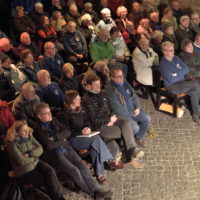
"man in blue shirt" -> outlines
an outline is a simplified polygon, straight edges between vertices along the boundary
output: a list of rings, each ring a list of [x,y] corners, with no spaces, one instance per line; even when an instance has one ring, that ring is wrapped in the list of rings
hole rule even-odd
[[[50,75],[48,71],[46,70],[40,70],[37,74],[38,79],[38,83],[39,83],[36,88],[36,94],[40,97],[40,101],[43,102],[48,103],[51,108],[54,112],[56,114],[64,105],[64,97],[63,93],[60,88],[56,82],[51,82]]]
[[[50,74],[51,78],[52,81],[59,82],[57,81],[61,78],[62,72],[62,68],[64,63],[63,59],[57,51],[56,53],[56,49],[54,43],[50,42],[46,42],[44,46],[45,53],[43,58],[42,59],[40,63],[41,63],[41,68],[43,68],[47,70]]]
[[[200,127],[200,113],[199,109],[200,93],[200,87],[199,83],[195,80],[188,78],[187,74],[189,73],[189,68],[183,63],[179,57],[174,55],[174,44],[168,41],[162,43],[162,51],[164,56],[163,57],[160,63],[160,64],[159,68],[164,82],[165,87],[167,87],[169,91],[173,93],[174,94],[179,94],[184,93],[190,96],[191,105],[192,107],[193,121],[197,123]]]

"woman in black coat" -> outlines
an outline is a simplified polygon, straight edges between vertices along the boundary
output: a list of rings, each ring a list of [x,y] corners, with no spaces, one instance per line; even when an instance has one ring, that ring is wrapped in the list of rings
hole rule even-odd
[[[83,109],[82,111],[81,103],[81,99],[77,91],[73,90],[70,90],[65,93],[65,108],[64,110],[59,116],[60,121],[71,129],[72,136],[69,140],[71,144],[76,150],[89,149],[91,159],[92,163],[95,168],[95,172],[97,177],[97,180],[101,183],[102,183],[106,180],[104,176],[103,177],[104,171],[104,162],[107,161],[110,166],[115,169],[122,168],[123,168],[123,164],[121,163],[116,163],[116,162],[106,146],[104,142],[99,135],[97,135],[90,137],[76,137],[79,136],[86,136],[90,134],[91,134],[90,124],[87,120],[87,118],[86,114]]]

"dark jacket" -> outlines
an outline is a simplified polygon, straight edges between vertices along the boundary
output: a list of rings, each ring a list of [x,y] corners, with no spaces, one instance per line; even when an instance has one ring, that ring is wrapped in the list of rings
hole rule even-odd
[[[63,93],[60,88],[55,82],[51,82],[51,84],[45,87],[41,86],[42,85],[37,85],[36,89],[36,93],[40,98],[41,101],[49,104],[50,107],[63,107],[64,100],[64,96]]]
[[[21,93],[15,100],[13,104],[12,111],[14,115],[17,120],[27,120],[28,123],[31,127],[36,119],[35,116],[35,110],[36,106],[40,101],[39,97],[36,94],[35,96],[31,101],[27,101],[22,95]]]
[[[27,81],[34,82],[34,83],[38,83],[37,74],[37,73],[40,69],[39,65],[35,62],[34,62],[32,66],[34,68],[32,68],[24,63],[20,63],[19,62],[18,67],[27,78]]]
[[[64,77],[63,76],[59,82],[59,85],[63,92],[67,91],[68,90],[75,90],[79,91],[80,87],[80,84],[78,79],[75,75],[74,77],[69,79],[70,78]]]
[[[19,56],[18,56],[16,51],[18,50],[13,46],[12,47],[9,51],[5,52],[2,50],[1,49],[0,54],[4,53],[5,54],[11,59],[11,63],[17,64],[20,59]]]
[[[110,122],[110,118],[113,114],[112,110],[110,106],[107,98],[104,92],[100,92],[99,94],[94,94],[90,92],[88,92],[83,96],[83,100],[82,102],[85,110],[87,114],[88,120],[89,120],[91,124],[92,130],[97,130],[103,125],[105,125]]]
[[[78,28],[83,35],[86,41],[88,46],[89,46],[90,43],[92,38],[92,35],[96,33],[94,32],[97,30],[93,30],[89,28],[90,27],[83,25],[85,24],[81,24],[79,28]]]
[[[44,16],[48,16],[49,18],[49,15],[45,12],[41,13],[37,13],[34,9],[32,12],[30,12],[29,16],[36,25],[38,28],[41,23],[41,17]]]
[[[63,44],[68,56],[76,56],[76,54],[86,54],[88,53],[86,40],[85,39],[83,35],[80,31],[76,30],[78,31],[73,32],[75,33],[66,32],[63,37]]]
[[[11,81],[11,80],[4,76],[3,72],[1,75],[0,73],[0,99],[3,100],[8,101],[8,102],[14,99],[15,91],[14,86]]]
[[[157,23],[151,20],[150,19],[149,25],[150,27],[153,31],[158,30],[162,31],[162,29],[160,23]]]
[[[81,25],[80,24],[80,14],[76,15],[78,16],[73,16],[68,12],[65,17],[65,19],[68,23],[68,21],[72,21],[76,23],[77,26]]]
[[[57,161],[58,155],[58,148],[61,146],[65,147],[67,149],[71,149],[71,147],[67,139],[70,137],[71,133],[66,127],[55,118],[53,118],[51,122],[52,129],[47,128],[43,126],[41,122],[36,122],[34,125],[34,135],[39,142],[40,142],[44,149],[44,152],[41,158],[47,162],[51,165],[55,167],[57,167],[58,163]],[[56,139],[52,140],[49,140],[48,137],[53,137]]]
[[[178,25],[180,21],[180,17],[184,15],[185,15],[185,14],[184,10],[180,9],[177,10],[173,9],[172,8],[173,12],[173,16],[176,17],[176,18]]]
[[[188,53],[184,51],[181,51],[179,55],[179,58],[188,66],[190,70],[189,74],[190,74],[194,77],[200,77],[200,57],[197,55]]]
[[[186,29],[179,25],[179,26],[175,32],[176,37],[180,47],[181,43],[181,41],[185,39],[189,39],[193,41],[194,37],[193,32],[188,28]]]
[[[87,116],[84,110],[81,109],[77,111],[76,110],[72,110],[68,108],[65,108],[59,115],[57,118],[61,121],[60,122],[67,126],[71,131],[71,137],[75,137],[82,134],[82,129],[86,127],[90,127],[90,124],[87,118]]]
[[[17,33],[18,34],[20,34],[24,32],[34,33],[34,32],[36,28],[35,24],[34,23],[28,16],[18,17],[16,16],[14,19],[14,26]]]
[[[31,42],[31,44],[30,45],[26,45],[22,43],[19,44],[16,50],[16,54],[20,57],[21,52],[25,49],[29,49],[32,53],[35,60],[36,59],[37,60],[39,56],[40,53],[35,43],[36,42]]]
[[[164,34],[162,40],[162,42],[168,41],[174,44],[174,47],[177,53],[179,50],[179,45],[175,34],[172,35]]]
[[[137,28],[139,25],[140,20],[145,17],[144,16],[144,15],[141,11],[137,12],[133,10],[128,14],[128,17],[127,18],[134,23],[134,27]]]
[[[54,57],[53,58],[46,55],[45,54],[41,61],[40,63],[41,63],[40,67],[46,69],[50,73],[52,81],[58,81],[59,78],[61,78],[63,64],[64,64],[63,58],[59,55],[61,54],[56,53]]]

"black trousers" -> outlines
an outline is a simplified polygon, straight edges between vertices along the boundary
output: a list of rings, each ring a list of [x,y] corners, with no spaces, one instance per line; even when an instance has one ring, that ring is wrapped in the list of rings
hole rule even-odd
[[[18,180],[23,184],[30,184],[34,186],[45,186],[47,190],[49,195],[53,200],[57,200],[63,195],[62,191],[61,186],[57,177],[55,170],[49,165],[45,162],[43,161],[39,161],[34,170],[31,171],[19,177]]]
[[[78,186],[85,192],[91,196],[93,196],[95,191],[96,191],[99,189],[99,185],[95,179],[92,176],[88,168],[83,162],[82,160],[76,152],[72,149],[68,149],[64,154],[58,155],[58,166],[60,169],[61,170],[71,177]]]

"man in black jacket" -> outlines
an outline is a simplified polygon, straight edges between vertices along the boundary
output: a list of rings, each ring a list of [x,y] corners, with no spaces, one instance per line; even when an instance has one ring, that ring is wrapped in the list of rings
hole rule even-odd
[[[90,173],[86,165],[85,166],[81,159],[68,142],[68,138],[70,137],[71,133],[69,130],[56,119],[52,117],[50,109],[48,104],[42,103],[36,107],[36,114],[39,120],[39,121],[34,127],[35,132],[34,135],[42,145],[44,149],[43,159],[51,165],[56,168],[64,172],[71,177],[78,186],[85,192],[91,196],[93,196],[96,198],[110,198],[113,194],[109,191],[105,191],[101,189]]]
[[[200,57],[196,54],[195,54],[194,50],[193,43],[190,39],[186,39],[181,42],[181,49],[182,49],[179,55],[179,58],[189,67],[190,71],[187,75],[186,78],[187,78],[191,79],[195,77],[195,78],[200,84]]]
[[[106,141],[110,140],[123,139],[126,149],[126,156],[128,161],[135,157],[139,158],[143,156],[145,152],[141,151],[137,151],[136,149],[136,145],[133,132],[131,126],[130,122],[127,120],[117,118],[115,114],[113,112],[110,105],[109,104],[107,97],[104,92],[101,91],[100,78],[95,74],[92,74],[92,73],[85,78],[86,83],[86,87],[87,93],[86,92],[84,96],[82,102],[84,107],[87,114],[88,120],[89,120],[91,124],[92,130],[99,130],[100,132],[101,137]]]

